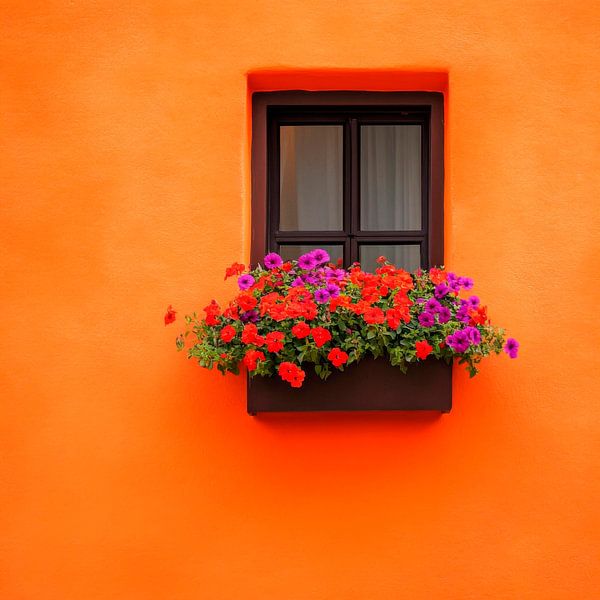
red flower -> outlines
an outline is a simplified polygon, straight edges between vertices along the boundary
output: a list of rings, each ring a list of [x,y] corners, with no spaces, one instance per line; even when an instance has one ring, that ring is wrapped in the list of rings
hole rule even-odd
[[[372,307],[365,312],[363,316],[364,321],[369,324],[376,324],[384,322],[384,314],[381,308],[376,307]]]
[[[298,339],[303,339],[307,337],[310,333],[310,326],[306,322],[302,321],[294,325],[291,330],[293,335]]]
[[[213,298],[210,304],[203,309],[206,313],[206,318],[205,320],[207,324],[213,326],[218,324],[217,318],[220,314],[220,307]]]
[[[260,360],[265,360],[265,356],[263,352],[255,350],[248,350],[245,355],[243,359],[243,363],[250,371],[255,370],[257,366],[257,362]]]
[[[476,309],[469,311],[470,323],[471,325],[480,324],[482,325],[486,323],[488,319],[487,312],[487,307],[483,306],[480,306]]]
[[[386,263],[387,262],[387,258],[384,256],[379,256],[376,260],[377,263],[382,264]]]
[[[244,311],[249,311],[255,308],[257,303],[257,299],[252,295],[247,293],[243,293],[238,295],[237,299],[237,303],[240,308]]]
[[[335,347],[330,351],[327,358],[331,361],[334,366],[338,368],[347,362],[348,358],[348,354],[337,347]]]
[[[229,325],[227,325],[221,330],[220,335],[221,340],[227,343],[231,341],[235,336],[236,332],[233,326]]]
[[[447,273],[442,269],[431,268],[429,272],[429,277],[433,284],[437,285],[447,280]]]
[[[283,332],[271,332],[266,335],[267,350],[274,353],[278,352],[283,349],[284,345],[283,341],[285,336]]]
[[[416,353],[417,357],[422,360],[426,359],[433,350],[432,346],[426,341],[418,341],[415,343]]]
[[[170,324],[176,320],[176,312],[173,308],[172,305],[169,305],[166,313],[164,317],[164,320],[165,326],[169,324]]]
[[[315,342],[316,346],[319,348],[323,346],[326,343],[331,340],[331,333],[326,329],[322,327],[316,327],[311,330],[311,336]]]
[[[250,323],[250,324],[245,325],[241,338],[244,344],[254,344],[258,346],[264,345],[265,341],[264,337],[258,335],[256,325]]]
[[[285,381],[290,383],[292,387],[300,388],[305,378],[305,372],[293,363],[289,362],[282,362],[278,368],[278,372],[281,378]]]
[[[245,270],[245,266],[242,264],[235,262],[232,265],[226,269],[224,278],[225,280],[233,276],[240,275]]]
[[[286,262],[282,264],[280,268],[285,272],[289,272],[292,268],[292,266],[291,262]]]
[[[295,388],[300,388],[305,378],[305,372],[301,369],[297,369],[292,377],[290,381],[291,386]]]

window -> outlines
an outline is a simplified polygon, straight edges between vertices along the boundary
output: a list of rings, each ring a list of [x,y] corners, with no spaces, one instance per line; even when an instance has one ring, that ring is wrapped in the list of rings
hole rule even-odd
[[[359,260],[365,270],[374,270],[376,258],[383,254],[396,264],[409,270],[443,264],[443,97],[437,93],[335,92],[276,92],[253,94],[252,191],[252,262],[258,262],[267,251],[277,251],[288,260],[316,247],[326,248],[334,261],[339,260],[346,265]]]

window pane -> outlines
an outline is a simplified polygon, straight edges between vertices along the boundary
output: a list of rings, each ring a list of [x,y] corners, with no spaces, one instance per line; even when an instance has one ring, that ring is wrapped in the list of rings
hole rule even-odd
[[[339,260],[343,262],[343,245],[333,245],[317,244],[313,245],[280,245],[279,252],[281,256],[284,260],[288,260],[297,259],[299,256],[317,248],[325,249],[331,257],[331,262],[335,263]]]
[[[367,125],[360,128],[361,144],[360,164],[361,194],[361,229],[365,231],[372,230],[420,230],[422,221],[421,208],[421,125]]]
[[[420,244],[407,244],[405,245],[362,245],[359,249],[359,260],[363,270],[373,272],[377,267],[376,259],[380,256],[384,256],[397,267],[412,271],[416,269],[420,266]]]
[[[343,126],[280,126],[280,218],[279,229],[283,231],[338,231],[343,229]]]

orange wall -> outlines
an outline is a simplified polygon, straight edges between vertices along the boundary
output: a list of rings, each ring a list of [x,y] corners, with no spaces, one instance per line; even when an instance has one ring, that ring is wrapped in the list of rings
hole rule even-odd
[[[599,6],[592,1],[326,1],[302,0],[38,2],[18,0],[1,5],[1,262],[0,588],[1,600],[188,599],[590,599],[600,597],[598,512],[600,423],[598,405],[600,179]],[[454,411],[446,416],[360,414],[247,417],[242,380],[202,371],[173,350],[176,330],[160,324],[167,303],[185,313],[232,292],[222,275],[225,264],[248,257],[249,187],[248,87],[441,88],[447,83],[447,265],[476,279],[477,292],[490,303],[493,318],[522,342],[521,359],[492,358],[475,381],[457,372]]]

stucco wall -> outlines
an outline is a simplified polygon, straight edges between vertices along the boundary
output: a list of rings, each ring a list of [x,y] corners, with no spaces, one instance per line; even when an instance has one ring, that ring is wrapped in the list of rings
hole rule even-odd
[[[0,546],[0,597],[7,600],[92,599],[479,599],[483,598],[590,599],[600,597],[598,496],[599,436],[598,315],[600,95],[598,91],[600,10],[597,2],[471,1],[214,1],[138,0],[122,2],[3,2],[2,9],[1,285]],[[456,371],[453,413],[442,417],[415,415],[299,415],[251,418],[245,414],[243,380],[202,371],[174,350],[175,329],[160,322],[169,302],[184,314],[231,293],[222,268],[249,253],[249,90],[274,88],[437,89],[447,92],[446,263],[473,278],[496,323],[505,325],[522,344],[521,359],[491,358],[474,381]]]

